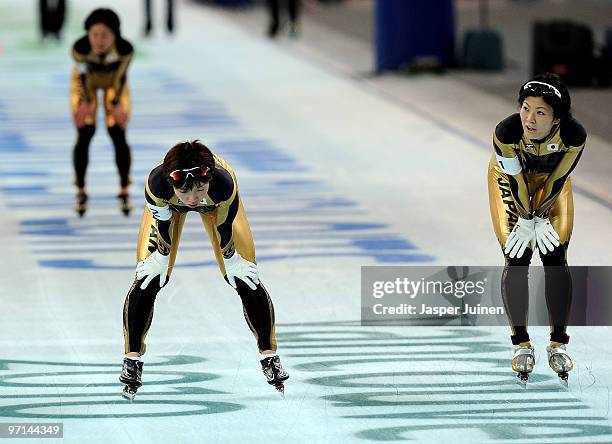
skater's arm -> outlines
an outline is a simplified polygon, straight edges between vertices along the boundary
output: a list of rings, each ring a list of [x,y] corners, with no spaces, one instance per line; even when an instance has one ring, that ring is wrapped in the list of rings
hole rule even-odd
[[[233,223],[236,217],[240,204],[240,200],[235,175],[230,171],[222,166],[217,165],[214,173],[213,180],[209,195],[212,200],[218,204],[216,216],[218,237],[220,243],[220,247],[225,258],[231,257],[235,251],[233,239]]]
[[[220,246],[224,257],[228,258],[234,255],[235,249],[233,239],[233,225],[240,203],[239,195],[235,193],[234,197],[228,205],[219,207],[217,215],[217,230],[219,234]],[[223,222],[219,223],[220,219]]]
[[[126,75],[127,69],[133,57],[133,48],[131,44],[123,39],[117,43],[117,50],[119,54],[121,62],[114,76],[113,86],[116,92],[112,102],[114,106],[118,105],[124,87],[126,82]]]
[[[586,141],[586,133],[583,127],[577,121],[573,120],[561,126],[561,136],[563,143],[567,148],[564,152],[559,154],[562,158],[542,186],[543,191],[539,206],[534,210],[534,214],[539,217],[544,217],[548,212],[563,188],[565,181],[577,164],[582,154]]]
[[[91,49],[87,36],[85,36],[77,41],[73,46],[72,51],[72,57],[76,63],[76,67],[79,73],[79,77],[81,86],[80,91],[81,101],[89,103],[91,102],[91,98],[88,86],[88,55]]]
[[[520,125],[520,118],[517,123],[517,114],[506,119],[498,124],[493,134],[493,144],[498,164],[502,170],[507,176],[512,196],[517,208],[520,217],[530,220],[532,210],[526,178],[523,172],[522,164],[518,155],[518,150],[516,147],[522,136],[522,129]]]
[[[160,174],[162,169],[161,164],[152,171],[147,179],[145,187],[145,198],[148,209],[150,210],[156,222],[156,226],[158,233],[158,243],[157,248],[160,253],[165,256],[170,253],[172,224],[172,212],[167,200],[163,197],[159,197],[160,193],[155,191],[163,185]]]

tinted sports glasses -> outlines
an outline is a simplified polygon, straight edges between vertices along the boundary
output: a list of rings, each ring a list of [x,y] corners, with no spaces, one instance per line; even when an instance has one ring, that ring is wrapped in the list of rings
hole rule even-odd
[[[532,93],[536,96],[541,96],[546,95],[562,99],[561,92],[555,87],[547,83],[538,81],[530,81],[523,86],[523,91],[530,93]]]
[[[206,182],[210,181],[210,176],[208,174],[211,168],[202,166],[195,167],[186,169],[180,169],[172,171],[169,175],[169,178],[171,182],[175,187],[180,188],[187,180]]]

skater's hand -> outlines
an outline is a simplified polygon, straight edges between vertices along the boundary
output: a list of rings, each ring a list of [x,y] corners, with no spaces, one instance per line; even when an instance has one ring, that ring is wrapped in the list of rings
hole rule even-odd
[[[227,278],[231,286],[235,289],[237,288],[235,278],[239,278],[248,285],[250,289],[255,290],[256,286],[259,282],[258,273],[256,264],[248,261],[241,257],[239,253],[236,251],[233,256],[228,259],[224,259]]]
[[[560,246],[560,238],[548,218],[541,218],[536,216],[534,217],[535,225],[535,235],[538,249],[542,254],[546,254],[548,252],[552,252],[554,248]]]
[[[118,104],[112,108],[112,115],[115,121],[121,128],[125,129],[126,126],[129,118],[129,116],[124,107],[120,104]]]
[[[83,102],[79,104],[79,105],[74,116],[76,125],[79,128],[83,127],[86,123],[86,119],[89,118],[94,119],[95,115],[95,109],[93,104],[88,102]]]
[[[532,218],[531,220],[519,218],[508,238],[504,249],[504,253],[509,255],[510,258],[520,258],[531,242],[534,248],[536,244],[535,235],[535,222]]]
[[[139,287],[144,290],[155,277],[159,275],[160,277],[160,288],[164,286],[168,272],[169,256],[165,256],[156,251],[145,259],[137,264],[136,273],[137,281],[146,277],[146,278]]]

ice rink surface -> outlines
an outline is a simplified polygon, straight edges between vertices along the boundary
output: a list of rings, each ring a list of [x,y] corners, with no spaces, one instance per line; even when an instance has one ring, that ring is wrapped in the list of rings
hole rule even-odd
[[[357,79],[349,75],[341,53],[332,65],[328,53],[301,41],[271,42],[224,11],[188,2],[179,2],[178,35],[167,39],[160,30],[152,40],[141,39],[141,2],[106,1],[123,17],[123,34],[135,44],[137,54],[128,73],[134,109],[127,137],[133,149],[132,189],[137,211],[125,219],[115,203],[118,183],[109,136],[100,123],[90,150],[89,180],[90,210],[82,220],[73,213],[71,150],[76,135],[68,113],[69,45],[80,35],[82,19],[98,4],[90,0],[73,2],[63,43],[39,43],[35,30],[35,1],[4,0],[0,20],[0,210],[3,217],[0,330],[0,422],[63,422],[65,443],[142,443],[245,442],[322,443],[392,441],[474,443],[557,443],[612,442],[610,327],[572,327],[570,350],[576,364],[566,391],[546,364],[547,327],[532,328],[538,362],[527,391],[518,387],[511,369],[508,327],[360,327],[360,267],[366,265],[503,264],[490,222],[486,184],[490,134],[496,123],[515,108],[447,77]],[[275,304],[279,352],[290,375],[284,400],[264,381],[255,343],[242,317],[240,300],[220,276],[198,216],[188,217],[172,282],[159,294],[144,363],[144,384],[132,405],[121,399],[118,378],[123,353],[122,308],[135,268],[135,250],[145,176],[175,142],[197,137],[226,158],[236,170],[256,245],[260,273]],[[568,260],[575,265],[611,265],[609,179],[602,167],[611,146],[594,137],[574,174],[576,221]]]

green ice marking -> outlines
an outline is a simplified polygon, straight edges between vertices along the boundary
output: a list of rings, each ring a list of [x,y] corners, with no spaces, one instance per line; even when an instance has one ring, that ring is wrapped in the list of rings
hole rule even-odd
[[[41,377],[55,378],[59,376],[98,375],[106,374],[119,375],[118,371],[83,371],[79,372],[70,371],[66,372],[49,372],[12,374],[0,376],[0,387],[83,387],[83,383],[51,383],[47,382],[39,383],[21,383],[9,382],[10,380],[19,379],[27,379]],[[154,371],[147,371],[147,386],[152,385],[186,384],[209,381],[220,378],[220,376],[208,373],[188,372],[162,371],[152,370]],[[178,379],[152,381],[148,379],[150,375],[157,375],[178,375]],[[99,383],[93,382],[87,384],[87,387],[102,387],[117,386],[120,382],[106,383]]]
[[[420,371],[388,372],[354,374],[348,374],[315,378],[307,380],[308,383],[328,387],[389,388],[387,387],[402,388],[412,388],[416,386],[422,388],[429,387],[433,388],[442,387],[453,387],[462,388],[467,387],[506,386],[516,387],[515,377],[510,372],[492,371],[477,371]],[[458,381],[454,383],[444,382],[424,383],[420,380],[406,383],[397,383],[397,380],[401,378],[439,376],[442,375]],[[552,381],[552,377],[537,375],[531,375],[529,381],[538,382]],[[473,379],[481,376],[493,376],[496,378],[492,381],[481,381],[465,382],[465,380]],[[390,383],[377,383],[367,382],[369,378],[387,379]],[[362,382],[359,380],[367,380]]]
[[[204,358],[188,355],[166,356],[164,361],[156,363],[147,363],[145,388],[140,391],[132,413],[124,414],[109,413],[63,414],[59,412],[70,406],[83,406],[85,410],[97,405],[125,405],[127,401],[120,399],[122,385],[118,380],[120,364],[89,364],[66,362],[13,360],[0,360],[0,369],[8,371],[11,364],[25,364],[35,366],[39,368],[48,366],[87,367],[86,371],[66,371],[5,374],[0,376],[0,388],[9,387],[15,392],[14,387],[27,388],[35,387],[51,389],[64,388],[79,388],[79,393],[44,393],[9,395],[2,395],[2,399],[27,400],[87,398],[78,401],[60,402],[26,402],[0,407],[0,417],[33,418],[102,418],[125,417],[157,417],[214,414],[239,410],[245,407],[235,403],[194,400],[172,400],[171,397],[190,395],[209,396],[227,395],[228,393],[197,386],[193,384],[212,381],[221,377],[211,373],[180,371],[169,371],[159,370],[160,366],[189,365],[204,362]],[[60,376],[70,380],[76,376],[85,377],[90,383],[51,383]],[[146,413],[139,411],[137,405],[159,405],[161,409],[154,413]],[[117,377],[117,382],[95,382],[102,375],[112,375]],[[192,409],[181,411],[168,411],[167,405],[183,405]],[[58,413],[34,413],[26,411],[34,409],[53,409],[58,408]],[[100,393],[87,388],[113,387],[117,391]],[[148,380],[154,375],[171,375],[174,379]],[[32,378],[42,378],[45,382],[37,383],[23,382]],[[90,367],[115,368],[116,370],[94,370]],[[99,397],[112,398],[105,401],[92,400]],[[162,390],[153,391],[149,389],[161,386]],[[159,400],[152,400],[151,397],[159,397]]]
[[[361,419],[398,419],[466,416],[467,417],[477,414],[483,414],[502,413],[550,410],[552,412],[560,407],[555,404],[570,405],[569,409],[589,409],[583,405],[573,405],[581,402],[577,399],[541,398],[546,394],[555,395],[554,390],[537,390],[538,398],[522,399],[518,398],[510,399],[500,399],[500,395],[508,393],[503,386],[496,390],[478,391],[479,396],[484,393],[494,395],[494,398],[486,399],[474,399],[468,402],[463,398],[457,397],[453,399],[436,400],[431,398],[436,396],[461,394],[474,395],[474,391],[465,390],[461,391],[432,391],[402,390],[398,391],[353,393],[326,396],[322,398],[329,401],[338,407],[392,407],[418,408],[432,406],[462,406],[462,410],[453,410],[445,411],[437,409],[433,411],[422,411],[410,410],[406,412],[396,413],[364,414],[347,415],[346,418]],[[486,405],[493,405],[489,408],[475,409],[470,407],[470,403],[480,407]],[[492,410],[496,406],[504,406],[501,410]],[[512,411],[512,404],[519,404]],[[535,391],[530,389],[530,396]]]
[[[432,361],[445,358],[449,353],[442,352],[428,352],[424,354],[428,356],[422,356],[423,353],[419,352],[417,357],[415,352],[409,352],[393,353],[390,357],[388,353],[381,352],[374,355],[369,353],[367,358],[358,359],[310,362],[296,365],[292,368],[304,371],[316,372],[331,371],[337,371],[349,365],[355,365],[371,363],[415,362],[432,362]],[[464,356],[466,357],[454,357],[453,361],[457,362],[480,363],[484,363],[493,364],[501,368],[505,367],[497,358],[481,358]],[[353,357],[363,356],[363,353],[359,354],[352,354]],[[321,358],[320,354],[314,354],[311,357]],[[289,357],[293,355],[286,355]]]
[[[8,369],[10,364],[21,364],[47,366],[64,366],[81,368],[82,367],[108,367],[121,368],[121,361],[114,363],[93,363],[50,361],[21,360],[9,359],[0,359],[0,370],[4,370]],[[164,361],[147,363],[146,368],[172,365],[187,365],[191,364],[202,363],[206,361],[206,359],[198,356],[188,355],[176,355],[172,356],[160,356]]]
[[[459,398],[458,395],[474,396],[474,389],[458,389],[429,391],[419,390],[407,390],[403,389],[380,392],[367,392],[351,393],[328,395],[321,398],[333,403],[335,407],[384,407],[393,406],[397,407],[411,404],[408,402],[404,402],[400,397],[421,397],[426,400],[436,396],[457,396],[457,400],[452,402],[457,402],[461,404],[466,404],[464,398]],[[508,393],[507,386],[502,386],[494,388],[478,390],[478,395],[492,395],[496,397],[502,396]],[[537,387],[533,388],[529,388],[529,394],[540,396],[543,394],[557,394],[558,390],[552,388]],[[379,418],[382,419],[390,419],[389,414],[369,414],[345,416],[348,418],[371,419]],[[394,417],[403,418],[413,415],[412,411],[409,413],[393,413]],[[506,406],[506,400],[495,401]],[[546,402],[556,402],[559,398],[554,398]],[[423,405],[418,401],[417,406]],[[580,408],[586,408],[584,405]],[[379,398],[388,398],[388,400],[384,399]],[[490,409],[486,412],[490,413]]]
[[[463,430],[478,429],[486,433],[493,439],[506,440],[511,438],[513,443],[520,438],[530,443],[534,438],[538,443],[543,439],[550,438],[550,442],[560,443],[572,438],[581,438],[586,436],[597,437],[607,437],[612,435],[612,427],[607,425],[585,424],[578,423],[579,419],[569,418],[560,418],[556,420],[546,420],[546,422],[522,422],[484,423],[440,424],[405,426],[372,429],[360,432],[355,436],[359,438],[371,441],[415,441],[419,439],[408,436],[411,432],[422,432],[445,430],[451,430],[458,434]],[[542,430],[550,427],[563,429],[558,433],[547,433]],[[573,429],[573,432],[569,432],[565,429]],[[423,434],[419,433],[420,438]]]
[[[0,412],[0,416],[18,418],[74,419],[79,418],[136,418],[203,415],[225,413],[244,409],[243,405],[232,403],[222,402],[187,400],[170,400],[166,399],[156,400],[150,400],[142,399],[140,392],[136,401],[128,406],[134,410],[134,413],[82,414],[49,414],[25,413],[24,410],[41,409],[56,407],[61,410],[73,406],[82,406],[87,409],[93,406],[110,406],[117,405],[126,406],[127,401],[119,399],[115,401],[85,401],[65,402],[37,403],[3,406]],[[148,405],[159,405],[161,411],[169,405],[195,406],[196,410],[178,411],[174,412],[162,411],[151,413],[138,412],[140,406]],[[120,394],[116,392],[115,396],[119,398]]]

